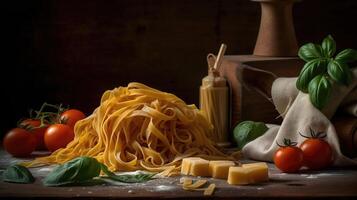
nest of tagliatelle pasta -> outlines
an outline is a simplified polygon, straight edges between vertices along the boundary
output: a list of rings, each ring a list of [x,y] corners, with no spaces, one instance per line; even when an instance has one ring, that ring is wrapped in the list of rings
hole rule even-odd
[[[220,151],[214,142],[209,139],[212,132],[212,126],[207,120],[199,109],[194,105],[187,105],[184,101],[172,94],[159,91],[142,84],[133,82],[129,83],[127,87],[119,87],[105,92],[101,99],[100,106],[96,108],[92,115],[78,122],[75,127],[75,139],[64,148],[57,150],[48,156],[38,158],[28,164],[31,166],[42,164],[58,164],[66,162],[79,156],[88,156],[93,157],[107,166],[111,171],[122,171],[145,170],[156,172],[166,172],[165,175],[171,175],[179,172],[181,165],[181,160],[186,157],[195,156],[212,159],[229,159],[229,157]]]

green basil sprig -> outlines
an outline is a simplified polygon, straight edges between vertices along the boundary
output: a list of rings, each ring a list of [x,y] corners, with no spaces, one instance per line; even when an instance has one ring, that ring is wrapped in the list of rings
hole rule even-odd
[[[102,171],[108,176],[107,178],[117,181],[125,183],[138,183],[145,182],[152,179],[152,177],[156,174],[152,173],[140,173],[133,175],[128,175],[130,174],[124,175],[117,175],[110,171],[108,169],[105,165],[102,164]]]
[[[3,181],[7,182],[16,183],[21,183],[23,184],[32,183],[36,180],[35,179],[32,174],[26,167],[19,165],[15,164],[10,166],[4,171],[2,175],[3,177]]]
[[[350,69],[349,70],[348,65],[343,62],[336,60],[331,60],[328,64],[327,70],[328,74],[332,79],[340,84],[346,85],[347,86],[351,83],[352,77],[352,73]]]
[[[308,86],[311,80],[315,77],[320,74],[323,74],[326,70],[326,66],[327,60],[323,58],[316,58],[312,60],[311,60],[306,63],[301,71],[296,83],[297,88],[305,93],[309,92],[308,91]]]
[[[105,165],[99,162],[94,158],[83,156],[74,159],[68,162],[53,169],[43,181],[45,186],[54,186],[77,185],[86,185],[90,184],[103,183],[100,179],[93,179],[99,177],[101,170],[108,176],[103,178],[108,178],[113,180],[128,183],[139,183],[147,181],[152,179],[155,174],[140,173],[135,175],[117,175],[110,171],[108,169]]]
[[[311,43],[309,43],[304,45],[303,45],[299,50],[298,54],[300,58],[307,62],[314,59],[321,58],[323,56],[322,51],[322,47],[320,45]]]
[[[310,97],[311,102],[313,103],[315,107],[319,109],[323,108],[326,104],[330,96],[331,92],[331,88],[332,86],[330,82],[326,76],[324,75],[318,75],[310,81],[308,89]]]
[[[83,182],[89,181],[95,177],[99,176],[101,169],[100,163],[94,158],[88,157],[78,157],[62,165],[60,165],[55,168],[47,175],[43,181],[44,186],[56,186],[67,185],[80,184]]]
[[[357,51],[353,49],[346,49],[342,51],[336,55],[335,60],[342,61],[340,62],[348,63],[356,61],[357,55]]]
[[[351,82],[352,78],[352,72],[347,63],[353,62],[357,60],[357,51],[352,49],[346,49],[340,52],[334,57],[333,57],[336,51],[336,43],[330,34],[323,40],[321,45],[310,43],[304,45],[299,49],[298,56],[306,62],[300,73],[295,86],[301,91],[305,93],[309,93],[310,99],[312,103],[316,108],[321,109],[326,105],[330,97],[333,82],[335,82],[339,84],[348,86]]]

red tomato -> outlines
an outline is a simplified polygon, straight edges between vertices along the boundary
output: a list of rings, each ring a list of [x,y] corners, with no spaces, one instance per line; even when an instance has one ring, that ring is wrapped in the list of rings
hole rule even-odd
[[[39,150],[45,150],[46,148],[45,144],[44,143],[44,135],[47,128],[47,127],[48,126],[39,128],[41,124],[41,121],[38,119],[27,119],[23,121],[22,121],[20,125],[23,126],[30,125],[32,129],[29,131],[32,132],[36,136],[37,140],[37,145],[36,149]]]
[[[37,140],[35,135],[28,131],[24,129],[20,128],[14,128],[8,132],[4,138],[3,144],[6,151],[12,155],[16,157],[22,157],[29,156],[35,149],[37,145]]]
[[[72,128],[70,126],[63,124],[53,124],[48,127],[45,133],[44,140],[46,146],[48,150],[53,151],[57,150],[57,149],[66,147],[67,144],[72,141],[74,137],[74,133]]]
[[[284,147],[280,147],[274,156],[274,162],[275,164],[281,171],[289,173],[297,172],[301,167],[303,164],[303,154],[302,150],[297,147],[293,146],[288,146]]]
[[[306,140],[300,145],[300,147],[303,153],[304,159],[304,165],[310,169],[318,170],[326,167],[331,163],[332,159],[332,150],[329,144],[325,141],[321,139],[315,138],[311,138]]]
[[[78,110],[74,109],[70,109],[62,113],[60,118],[62,122],[63,122],[73,128],[74,128],[75,125],[77,121],[78,121],[85,118],[86,117],[84,113]]]

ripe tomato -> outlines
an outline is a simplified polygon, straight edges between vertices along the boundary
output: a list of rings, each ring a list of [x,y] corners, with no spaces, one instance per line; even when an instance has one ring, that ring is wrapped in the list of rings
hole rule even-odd
[[[315,133],[315,132],[311,127],[310,129],[310,136],[303,135],[303,134],[299,132],[299,134],[303,137],[307,138],[300,146],[301,150],[303,151],[304,159],[304,165],[310,169],[318,170],[328,166],[332,161],[333,156],[331,147],[327,142],[322,139],[327,136],[325,132],[319,132]]]
[[[84,113],[76,109],[71,109],[66,111],[61,114],[60,120],[71,127],[74,128],[76,122],[80,120],[85,118],[86,117]]]
[[[47,126],[45,127],[40,127],[41,123],[42,122],[38,119],[26,119],[19,124],[22,126],[31,126],[32,129],[29,131],[31,132],[36,136],[37,140],[37,145],[36,149],[39,150],[45,150],[46,148],[45,144],[44,143],[44,134],[47,128]]]
[[[303,153],[304,159],[304,165],[310,169],[318,170],[326,167],[331,163],[332,159],[332,150],[329,144],[325,141],[321,139],[315,138],[311,138],[306,140],[300,145],[300,147]]]
[[[12,155],[16,157],[22,157],[29,156],[35,149],[37,145],[37,140],[35,135],[28,131],[24,129],[20,128],[14,128],[8,132],[4,138],[3,143],[5,150]]]
[[[53,151],[57,150],[57,149],[66,147],[67,144],[72,141],[74,137],[74,133],[72,128],[70,126],[63,124],[52,124],[54,125],[50,125],[47,129],[44,136],[44,141],[46,146],[48,150]]]
[[[279,145],[280,147],[277,151],[274,156],[274,162],[277,168],[284,172],[291,173],[297,172],[302,166],[303,164],[303,154],[302,150],[297,147],[295,147],[296,143],[289,141],[291,140],[284,139],[284,142],[286,146],[283,146]]]

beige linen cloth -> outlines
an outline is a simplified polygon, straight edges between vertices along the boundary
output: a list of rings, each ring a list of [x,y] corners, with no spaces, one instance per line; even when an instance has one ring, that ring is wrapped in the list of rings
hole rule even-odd
[[[338,107],[344,107],[344,110],[357,117],[357,68],[353,68],[353,78],[352,82],[348,87],[344,86],[334,86],[331,96],[330,101],[325,108],[321,111],[315,108],[310,102],[309,95],[298,91],[295,85],[296,78],[279,78],[274,81],[272,87],[272,100],[277,110],[283,118],[283,121],[281,125],[269,125],[269,129],[265,134],[250,142],[242,149],[244,156],[251,159],[272,162],[274,153],[279,148],[276,143],[282,144],[284,138],[297,142],[299,146],[305,139],[298,134],[300,132],[306,135],[310,134],[310,128],[316,132],[323,131],[327,134],[326,140],[331,146],[333,150],[334,161],[333,166],[357,166],[357,158],[352,159],[344,156],[341,152],[337,134],[333,125],[329,120],[335,113]]]

